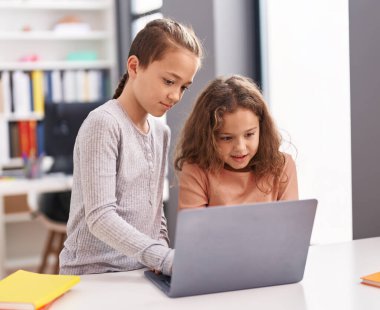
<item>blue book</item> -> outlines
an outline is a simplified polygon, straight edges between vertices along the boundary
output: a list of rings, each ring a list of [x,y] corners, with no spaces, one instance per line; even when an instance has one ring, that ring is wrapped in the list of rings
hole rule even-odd
[[[44,74],[44,87],[45,103],[48,104],[52,103],[53,102],[52,91],[52,72],[50,71],[45,71]]]
[[[45,153],[44,140],[44,126],[43,122],[39,121],[37,124],[37,155],[40,156],[44,154]]]

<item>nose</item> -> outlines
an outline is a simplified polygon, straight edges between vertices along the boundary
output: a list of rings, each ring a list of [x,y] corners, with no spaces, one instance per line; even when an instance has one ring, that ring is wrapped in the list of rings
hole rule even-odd
[[[242,152],[244,152],[246,149],[246,145],[245,141],[243,137],[239,137],[241,138],[237,138],[235,141],[234,147],[235,151]]]
[[[169,92],[168,97],[171,101],[173,104],[173,105],[177,103],[181,98],[182,97],[182,93],[181,89],[173,89],[173,90]]]

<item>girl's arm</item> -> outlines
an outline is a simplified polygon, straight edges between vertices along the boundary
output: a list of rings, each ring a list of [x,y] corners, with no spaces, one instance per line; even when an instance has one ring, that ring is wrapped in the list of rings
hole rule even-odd
[[[167,220],[163,211],[161,219],[161,226],[159,240],[163,241],[166,244],[169,248],[170,242],[168,235],[167,224]]]
[[[179,174],[179,197],[178,208],[181,209],[193,208],[206,207],[209,202],[208,185],[206,173],[195,164],[189,164],[185,163],[182,168],[182,170]]]

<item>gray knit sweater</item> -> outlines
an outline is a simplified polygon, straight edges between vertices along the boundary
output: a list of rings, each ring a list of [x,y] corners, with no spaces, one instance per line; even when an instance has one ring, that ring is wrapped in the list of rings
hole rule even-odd
[[[168,246],[168,238],[166,220],[163,210],[163,186],[169,146],[170,134],[169,128],[153,117],[148,118],[150,128],[147,134],[141,133],[124,112],[116,100],[110,100],[89,114],[81,127],[76,140],[74,152],[74,178],[69,219],[67,229],[68,236],[60,256],[60,274],[83,274],[133,270],[146,266],[170,275],[174,253]]]

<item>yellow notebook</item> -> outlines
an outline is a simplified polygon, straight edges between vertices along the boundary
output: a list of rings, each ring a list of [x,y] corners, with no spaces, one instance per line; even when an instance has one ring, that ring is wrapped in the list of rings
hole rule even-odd
[[[80,281],[80,277],[72,275],[56,275],[35,273],[22,270],[18,270],[7,277],[0,281],[0,309],[38,309],[48,304],[69,290],[69,289]]]
[[[380,272],[376,272],[378,273],[375,273],[361,277],[362,281],[362,284],[370,285],[373,286],[380,287]]]

